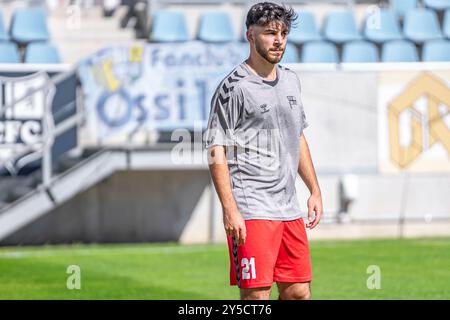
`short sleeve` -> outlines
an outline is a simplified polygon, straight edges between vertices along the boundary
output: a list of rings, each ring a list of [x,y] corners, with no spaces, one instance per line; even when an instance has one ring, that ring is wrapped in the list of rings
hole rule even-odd
[[[237,91],[238,91],[236,87],[227,88],[227,92],[223,87],[219,87],[211,101],[211,107],[207,126],[205,134],[204,145],[206,149],[217,145],[228,146],[235,145],[235,131],[237,127],[243,106],[242,101]]]
[[[294,73],[297,80],[298,87],[300,100],[300,104],[301,130],[302,131],[308,127],[309,127],[309,124],[307,120],[303,104],[301,85],[300,80],[297,75],[297,74]]]
[[[305,112],[303,106],[303,104],[301,104],[301,118],[302,130],[306,129],[309,125],[309,124],[306,118]]]

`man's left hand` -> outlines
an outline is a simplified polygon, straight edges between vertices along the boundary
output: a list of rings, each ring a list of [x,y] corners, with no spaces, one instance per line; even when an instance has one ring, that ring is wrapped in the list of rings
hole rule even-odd
[[[312,194],[309,198],[307,202],[308,210],[308,222],[306,225],[307,228],[313,229],[319,222],[321,218],[323,213],[323,209],[322,200],[321,194]]]

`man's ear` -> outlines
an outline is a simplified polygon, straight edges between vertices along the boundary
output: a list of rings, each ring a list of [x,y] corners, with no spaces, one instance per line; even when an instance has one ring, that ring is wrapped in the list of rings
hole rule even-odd
[[[246,36],[248,41],[251,43],[253,42],[253,28],[250,26],[246,32]]]

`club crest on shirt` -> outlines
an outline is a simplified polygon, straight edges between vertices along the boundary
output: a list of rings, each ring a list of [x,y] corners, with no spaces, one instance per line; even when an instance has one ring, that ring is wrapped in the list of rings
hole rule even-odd
[[[297,105],[297,102],[294,96],[287,96],[288,101],[291,108],[292,108]]]

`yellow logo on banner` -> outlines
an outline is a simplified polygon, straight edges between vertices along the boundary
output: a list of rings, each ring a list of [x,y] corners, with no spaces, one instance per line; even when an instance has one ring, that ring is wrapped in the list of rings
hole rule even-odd
[[[129,55],[129,61],[132,62],[142,62],[143,51],[143,47],[141,46],[134,46],[130,48]]]
[[[450,156],[450,131],[445,123],[444,118],[449,112],[450,106],[450,88],[441,80],[427,73],[424,73],[413,81],[405,90],[402,94],[393,100],[389,105],[388,110],[390,153],[392,161],[400,167],[405,168],[421,155],[425,151],[437,143],[441,143]],[[400,142],[400,115],[405,111],[409,111],[413,115],[411,119],[411,139],[409,145],[403,147]],[[414,102],[423,97],[427,97],[427,108],[428,120],[424,121],[421,112],[414,107]],[[440,105],[445,107],[445,113],[439,110]]]
[[[92,67],[92,71],[96,80],[107,90],[111,92],[117,91],[123,84],[123,79],[118,76],[115,72],[115,68],[119,67],[128,71],[132,76],[132,78],[137,78],[141,75],[141,71],[139,67],[142,62],[143,58],[143,46],[133,46],[128,49],[127,61],[118,61],[111,57],[106,58],[101,61]],[[123,67],[122,64],[127,64],[126,68]],[[133,68],[133,65],[137,65],[138,68]]]
[[[114,76],[113,69],[113,62],[111,58],[108,58],[101,62],[102,63],[97,64],[92,67],[92,71],[96,80],[105,88],[109,91],[113,92],[117,90],[120,86],[120,81]]]

